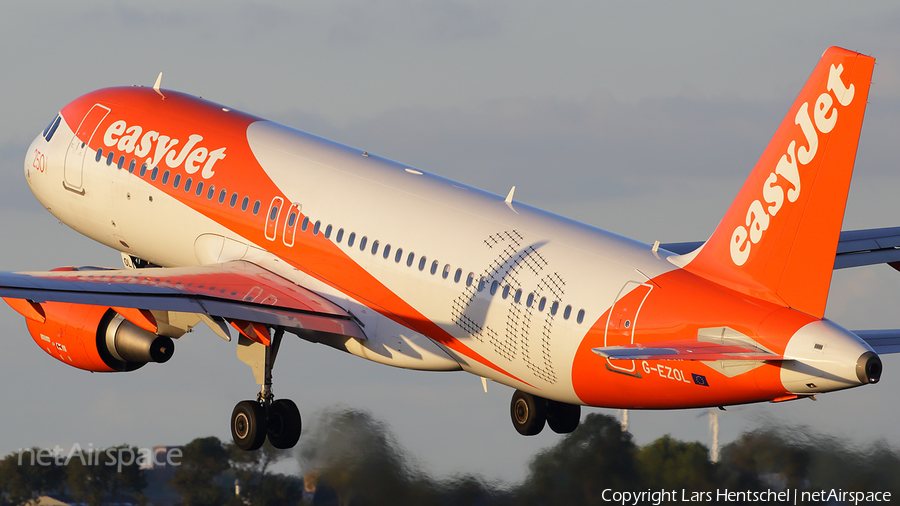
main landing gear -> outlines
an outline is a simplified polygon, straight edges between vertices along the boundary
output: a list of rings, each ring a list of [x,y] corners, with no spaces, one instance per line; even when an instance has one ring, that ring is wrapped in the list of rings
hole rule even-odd
[[[231,420],[231,431],[236,447],[246,451],[259,450],[267,437],[274,448],[287,449],[294,447],[299,439],[302,425],[299,411],[295,403],[288,399],[275,400],[272,391],[272,370],[283,335],[283,329],[278,329],[272,338],[269,347],[240,335],[239,340],[238,357],[252,367],[257,380],[263,386],[256,400],[247,400],[239,402],[233,410]]]
[[[556,433],[563,434],[570,433],[578,427],[580,420],[580,406],[547,399],[516,390],[512,398],[510,409],[513,425],[520,434],[530,436],[540,433],[544,427],[545,423]]]

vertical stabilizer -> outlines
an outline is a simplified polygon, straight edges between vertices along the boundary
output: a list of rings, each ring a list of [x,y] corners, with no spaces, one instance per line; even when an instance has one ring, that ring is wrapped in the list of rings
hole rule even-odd
[[[780,303],[819,318],[823,317],[845,207],[875,59],[834,46],[826,51],[719,225],[701,249],[685,257],[685,269],[739,291]]]

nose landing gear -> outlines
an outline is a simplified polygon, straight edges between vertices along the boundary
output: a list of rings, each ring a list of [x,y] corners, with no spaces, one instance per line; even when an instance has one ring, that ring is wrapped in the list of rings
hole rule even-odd
[[[258,384],[263,385],[256,400],[247,400],[239,402],[233,410],[231,420],[231,431],[234,442],[241,450],[250,451],[259,449],[267,437],[274,448],[287,449],[294,447],[299,439],[302,426],[300,413],[295,403],[288,399],[275,400],[272,391],[272,371],[277,353],[284,333],[283,329],[277,329],[268,347],[241,334],[239,340],[238,357],[252,368]]]

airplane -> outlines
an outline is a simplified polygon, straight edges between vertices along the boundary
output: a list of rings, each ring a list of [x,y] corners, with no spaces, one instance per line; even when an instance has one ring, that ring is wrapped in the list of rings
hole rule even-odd
[[[48,211],[77,232],[121,252],[125,268],[65,267],[45,272],[0,273],[0,296],[23,317],[34,341],[52,357],[72,367],[95,372],[129,372],[151,362],[164,363],[174,354],[174,341],[202,322],[228,342],[237,337],[237,356],[251,368],[260,390],[256,398],[237,403],[231,416],[234,444],[245,451],[259,448],[267,438],[278,449],[296,445],[303,425],[296,403],[273,396],[273,367],[286,333],[386,365],[425,371],[464,371],[513,388],[510,413],[514,428],[523,435],[537,435],[545,426],[562,435],[578,427],[582,406],[634,409],[701,408],[759,402],[781,402],[878,382],[883,371],[879,353],[900,352],[900,330],[850,331],[823,317],[833,269],[900,261],[900,228],[840,232],[874,65],[873,57],[835,47],[827,49],[715,231],[702,243],[645,244],[515,201],[514,186],[506,198],[193,96],[159,87],[114,87],[88,93],[65,106],[28,148],[23,171],[32,193]]]

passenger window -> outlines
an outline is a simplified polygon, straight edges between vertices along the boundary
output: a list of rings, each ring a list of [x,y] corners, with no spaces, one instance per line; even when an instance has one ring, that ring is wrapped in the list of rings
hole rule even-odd
[[[527,298],[526,301],[526,307],[530,307],[529,308],[533,305],[534,299],[534,293],[529,293]]]
[[[559,302],[558,301],[554,301],[551,305],[551,307],[550,311],[551,315],[556,315],[558,311],[559,306]]]
[[[189,192],[192,186],[192,178],[188,177],[185,182],[184,192]]]
[[[201,196],[203,192],[203,188],[204,184],[202,181],[198,181],[195,192],[196,196]]]
[[[436,274],[439,265],[438,261],[434,260],[432,264],[430,269],[430,273],[433,275]]]
[[[155,181],[158,175],[158,167],[154,167],[151,172],[151,181]]]
[[[330,224],[326,227],[324,235],[326,239],[329,239],[332,231],[332,225]]]
[[[395,254],[395,258],[394,259],[396,263],[399,263],[401,260],[403,255],[403,251],[402,248],[398,248]]]
[[[462,272],[461,268],[458,268],[455,273],[453,278],[455,283],[457,283],[459,282],[461,278]]]
[[[339,243],[341,242],[343,237],[344,231],[343,229],[339,229],[336,236],[336,242]]]
[[[407,266],[410,267],[412,266],[414,262],[414,258],[415,254],[412,252],[408,254],[407,261]]]
[[[117,166],[118,169],[122,169],[124,166],[125,159],[124,155],[120,155],[118,159]]]
[[[359,247],[360,251],[364,251],[367,243],[367,237],[365,236],[363,236],[360,241],[360,245]]]
[[[147,170],[148,167],[146,163],[142,163],[139,175],[142,179],[146,174]]]
[[[246,211],[249,205],[249,197],[245,197],[242,201],[241,208],[242,211]],[[235,200],[237,195],[235,192]],[[231,207],[234,207],[234,204],[232,204]]]
[[[442,277],[443,279],[447,279],[449,275],[451,268],[449,264],[446,264],[443,269],[442,273]]]
[[[95,161],[98,162],[100,161],[103,155],[103,149],[101,148],[97,150],[97,155],[96,153]]]
[[[258,199],[257,201],[255,201],[252,211],[254,215],[257,215],[260,209],[261,203]]]
[[[114,154],[112,151],[110,151],[107,156],[107,165],[110,166],[112,165]]]
[[[181,175],[180,174],[176,174],[173,180],[173,188],[175,189],[179,188],[181,179]]]
[[[376,255],[378,251],[379,247],[379,242],[378,240],[374,240],[372,245],[371,252],[372,255]]]
[[[539,311],[543,311],[546,305],[546,301],[547,301],[546,297],[542,297],[539,302],[538,309]]]
[[[577,314],[576,320],[579,325],[583,322],[585,315],[585,310],[581,308]]]
[[[383,251],[383,257],[384,259],[388,259],[390,255],[391,247],[391,245],[390,244],[386,244]]]
[[[236,205],[237,201],[238,195],[235,191],[232,195],[229,203],[232,208]],[[254,214],[257,214],[259,210],[259,201],[257,201],[256,205],[254,208]]]
[[[316,221],[313,228],[313,235],[318,235],[320,228],[321,223],[320,221]]]
[[[273,205],[270,213],[269,220],[274,221],[278,215],[279,206],[275,205]]]
[[[221,189],[218,197],[218,201],[220,204],[224,203],[225,199],[227,195],[227,190],[225,189]]]
[[[348,247],[352,247],[355,241],[356,234],[354,233],[356,232],[351,232],[348,238],[348,244],[347,242]]]
[[[307,230],[309,222],[309,218],[308,217],[304,217],[301,224],[301,230],[305,232]],[[293,226],[293,223],[289,223],[290,226]]]
[[[212,185],[208,188],[207,195],[207,199],[211,201],[215,193],[215,187],[216,186]]]
[[[486,281],[484,277],[481,277],[479,280],[477,288],[477,291],[482,292],[486,285]]]
[[[572,307],[571,305],[567,305],[564,311],[563,315],[564,319],[568,320],[569,319],[571,315]]]
[[[289,216],[288,219],[287,223],[288,227],[293,227],[295,223],[297,214],[296,215],[296,211],[292,211]],[[304,219],[304,223],[307,223],[307,219]]]
[[[491,283],[490,292],[491,295],[495,295],[499,286],[499,282],[495,280]]]
[[[129,173],[134,173],[134,172],[136,165],[136,160],[132,158],[129,164],[129,170],[128,168]]]
[[[427,260],[426,255],[425,257],[424,255],[420,257],[420,260],[418,266],[418,270],[423,271],[425,267]]]
[[[522,290],[521,289],[517,289],[513,298],[514,302],[519,303],[521,299],[522,294]]]
[[[163,174],[161,181],[162,185],[166,185],[168,181],[169,177],[169,173],[170,174],[168,170],[166,170]]]
[[[467,287],[472,285],[474,281],[474,273],[470,272],[467,277],[466,281],[466,285]]]
[[[503,299],[507,299],[510,291],[510,287],[509,285],[505,285],[502,292],[502,297]]]

